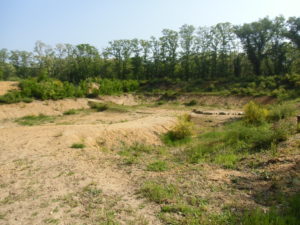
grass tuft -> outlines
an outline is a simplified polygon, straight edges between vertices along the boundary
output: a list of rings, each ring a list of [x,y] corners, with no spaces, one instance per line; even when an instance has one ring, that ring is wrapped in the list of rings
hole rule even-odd
[[[86,147],[85,144],[81,143],[76,143],[72,144],[71,148],[80,149],[82,149]]]

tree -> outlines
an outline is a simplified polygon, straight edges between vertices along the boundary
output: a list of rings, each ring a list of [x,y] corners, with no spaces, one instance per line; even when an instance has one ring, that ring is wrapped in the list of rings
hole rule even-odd
[[[163,35],[160,39],[161,45],[161,55],[163,59],[164,67],[164,76],[168,76],[172,78],[174,78],[175,74],[175,68],[177,60],[177,52],[179,35],[176,31],[168,29],[165,29],[162,31]]]
[[[285,36],[291,40],[297,47],[299,50],[300,48],[300,17],[290,17],[287,22],[287,25],[288,29],[286,33],[285,32]]]
[[[249,24],[245,24],[241,26],[236,26],[235,29],[236,34],[240,39],[244,49],[249,59],[253,66],[256,75],[261,75],[261,68],[262,62],[266,56],[267,49],[270,42],[273,36],[273,24],[271,20],[267,17],[255,22]]]
[[[193,51],[192,53],[195,38],[194,34],[195,28],[194,26],[185,24],[181,27],[179,32],[180,36],[180,45],[182,50],[181,53],[181,61],[184,72],[184,79],[187,80],[190,78],[191,72],[191,57],[193,53]]]

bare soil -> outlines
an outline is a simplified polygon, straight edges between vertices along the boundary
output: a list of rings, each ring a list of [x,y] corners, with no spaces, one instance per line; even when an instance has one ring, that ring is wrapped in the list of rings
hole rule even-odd
[[[5,94],[9,91],[13,90],[17,90],[18,88],[18,82],[10,81],[1,81],[0,84],[0,96]]]

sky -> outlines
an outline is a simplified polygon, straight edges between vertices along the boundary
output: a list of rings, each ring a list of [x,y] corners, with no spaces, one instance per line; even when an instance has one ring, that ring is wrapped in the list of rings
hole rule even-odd
[[[300,0],[0,0],[0,48],[6,48],[10,50],[21,50],[32,51],[37,40],[53,46],[58,43],[68,43],[73,44],[88,43],[95,46],[100,50],[108,45],[109,41],[120,39],[131,39],[135,38],[144,39],[148,39],[152,36],[160,37],[162,29],[167,28],[177,30],[184,24],[190,24],[196,26],[210,26],[222,22],[229,22],[236,25],[255,21],[266,16],[273,18],[279,15],[283,15],[287,18],[291,16],[300,16]]]

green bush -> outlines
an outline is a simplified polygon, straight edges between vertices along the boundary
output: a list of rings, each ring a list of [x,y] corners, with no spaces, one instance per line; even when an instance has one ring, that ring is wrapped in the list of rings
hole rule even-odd
[[[264,108],[252,101],[249,102],[249,103],[245,105],[244,110],[245,114],[244,119],[247,123],[252,124],[260,124],[266,121],[267,117],[269,113],[267,109]]]
[[[188,138],[191,137],[193,128],[193,123],[189,120],[191,120],[190,115],[185,114],[185,115],[178,117],[178,119],[176,125],[169,131],[165,134],[163,139],[165,143],[169,143],[170,144],[174,142],[183,140]]]

